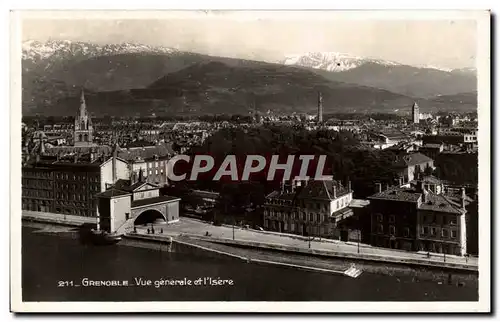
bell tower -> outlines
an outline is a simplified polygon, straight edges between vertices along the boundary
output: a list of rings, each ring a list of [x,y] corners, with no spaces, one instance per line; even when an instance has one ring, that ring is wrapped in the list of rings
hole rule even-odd
[[[82,90],[80,98],[80,104],[79,111],[75,118],[74,131],[74,146],[80,147],[91,146],[93,145],[93,128],[91,119],[88,113],[85,100],[84,91]]]

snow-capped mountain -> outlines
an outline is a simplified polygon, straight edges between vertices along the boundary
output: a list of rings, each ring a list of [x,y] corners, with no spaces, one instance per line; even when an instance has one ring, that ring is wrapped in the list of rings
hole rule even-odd
[[[319,69],[336,72],[344,71],[355,68],[367,63],[373,63],[388,66],[402,65],[395,62],[377,59],[359,57],[343,53],[333,52],[307,52],[309,53],[288,55],[282,60],[279,63],[286,65],[295,65],[308,68]]]
[[[64,40],[53,40],[45,42],[41,42],[33,40],[29,40],[22,43],[22,57],[25,68],[30,69],[34,64],[45,69],[51,66],[52,62],[67,59],[85,59],[95,57],[122,54],[147,52],[148,53],[169,54],[177,51],[173,48],[158,46],[152,46],[130,43],[112,44],[100,45],[92,43]]]

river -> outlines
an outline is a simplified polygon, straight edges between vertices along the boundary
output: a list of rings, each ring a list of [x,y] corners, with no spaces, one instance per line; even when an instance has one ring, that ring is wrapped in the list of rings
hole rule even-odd
[[[80,244],[74,233],[62,232],[41,232],[37,228],[22,226],[22,291],[23,301],[478,301],[478,287],[451,285],[429,281],[414,282],[411,278],[390,276],[365,272],[355,279],[348,277],[323,273],[316,273],[301,271],[294,269],[246,263],[228,258],[222,259],[192,251],[188,248],[176,246],[172,252],[161,252],[157,249],[119,245],[99,247]],[[154,283],[172,279],[195,282],[201,278],[206,282],[210,276],[214,280],[225,280],[224,285],[162,285],[155,287]],[[81,282],[85,278],[97,281],[116,280],[129,282],[128,286],[102,287],[86,286]],[[151,286],[137,286],[135,281],[140,278],[144,281],[151,280]]]

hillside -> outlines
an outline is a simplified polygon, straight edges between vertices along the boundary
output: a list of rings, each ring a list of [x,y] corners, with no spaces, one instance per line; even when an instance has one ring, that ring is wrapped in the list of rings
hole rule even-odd
[[[214,57],[167,48],[130,44],[100,46],[86,43],[62,41],[44,43],[31,42],[23,48],[23,72],[22,85],[23,114],[39,113],[57,115],[74,114],[73,101],[82,87],[89,91],[89,103],[94,104],[96,113],[124,115],[160,113],[246,113],[253,104],[262,112],[312,111],[316,109],[317,91],[323,91],[325,112],[389,112],[409,108],[414,100],[418,101],[423,110],[443,109],[447,110],[474,109],[473,102],[456,99],[445,102],[431,94],[429,99],[416,99],[412,98],[439,91],[444,87],[458,88],[451,96],[458,92],[472,92],[468,90],[459,90],[468,86],[455,86],[456,80],[442,75],[457,75],[458,79],[476,79],[472,70],[457,70],[447,73],[433,69],[416,68],[381,61],[358,58],[353,62],[351,57],[334,55],[323,57],[316,57],[312,60],[303,59],[296,62],[323,63],[309,67],[296,66],[293,60],[288,60],[287,65],[221,57]],[[329,59],[343,59],[343,72],[321,70],[331,65]]]
[[[396,93],[412,97],[421,98],[430,98],[440,95],[453,95],[459,93],[476,91],[477,85],[477,79],[475,73],[469,72],[450,72],[429,68],[421,68],[404,65],[386,65],[369,62],[348,70],[337,72],[333,72],[315,69],[317,73],[331,80],[358,84],[360,85],[384,89]]]
[[[165,75],[144,88],[117,91],[97,92],[88,95],[87,102],[91,111],[97,114],[128,115],[157,113],[157,115],[174,113],[201,114],[223,113],[232,114],[247,114],[253,105],[260,113],[270,110],[274,112],[314,112],[317,107],[317,95],[320,90],[323,94],[325,113],[382,110],[389,111],[406,106],[411,106],[411,98],[385,91],[356,85],[330,81],[312,72],[293,67],[270,65],[243,67],[230,66],[220,62],[211,61],[194,64],[182,70]],[[61,98],[57,104],[45,108],[45,112],[54,115],[66,115],[73,112],[77,102],[77,96]]]

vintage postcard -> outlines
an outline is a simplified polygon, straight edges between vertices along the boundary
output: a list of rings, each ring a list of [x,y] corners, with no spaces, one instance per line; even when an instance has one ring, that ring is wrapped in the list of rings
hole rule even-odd
[[[17,312],[490,312],[490,11],[12,11],[11,18],[11,310]]]

